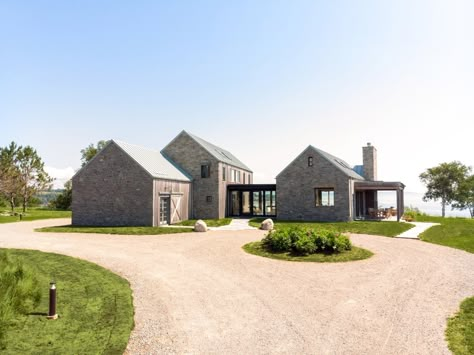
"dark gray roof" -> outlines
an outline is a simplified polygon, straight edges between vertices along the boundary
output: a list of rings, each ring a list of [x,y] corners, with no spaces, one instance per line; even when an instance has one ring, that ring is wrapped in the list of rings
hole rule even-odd
[[[184,181],[188,182],[192,179],[189,177],[158,151],[127,143],[115,140],[111,141],[117,145],[133,159],[154,178],[170,180]]]
[[[201,138],[189,133],[190,132],[182,131],[187,134],[193,139],[207,151],[215,158],[219,161],[247,171],[252,172],[252,170],[228,151],[217,146],[202,139]]]
[[[312,146],[309,146],[329,161],[335,166],[338,168],[348,176],[355,179],[360,180],[365,180],[365,178],[354,171],[350,165],[346,162],[345,161],[326,152]]]

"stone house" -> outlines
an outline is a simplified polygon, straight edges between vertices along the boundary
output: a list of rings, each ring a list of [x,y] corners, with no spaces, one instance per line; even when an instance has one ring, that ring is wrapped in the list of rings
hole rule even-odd
[[[352,168],[344,161],[312,146],[307,148],[276,177],[276,184],[253,184],[253,172],[230,152],[183,130],[161,152],[113,140],[73,177],[72,224],[77,225],[116,226],[155,226],[174,223],[192,218],[256,217],[276,217],[283,220],[346,221],[371,217],[371,210],[377,210],[377,190],[393,190],[397,192],[397,218],[403,214],[403,185],[399,182],[387,182],[377,181],[376,149],[371,144],[363,148],[363,165]]]
[[[179,221],[188,219],[191,209],[191,190],[192,178],[163,156],[160,152],[118,141],[111,140],[90,162],[76,173],[72,180],[72,225],[107,226],[157,226],[161,224],[175,223]]]
[[[398,221],[403,213],[403,193],[404,185],[399,182],[391,182],[377,181],[377,150],[369,143],[363,150],[363,165],[352,167],[343,160],[310,145],[287,166],[276,178],[277,208],[277,218],[281,220],[339,221],[350,221],[357,219],[377,218],[378,205],[377,198],[377,191],[396,191],[397,201],[396,213]]]
[[[155,226],[174,223],[192,218],[224,218],[227,212],[227,185],[241,186],[251,184],[253,180],[253,172],[231,153],[183,130],[179,135],[168,144],[161,152],[118,141],[111,140],[89,163],[77,172],[73,178],[72,224],[77,225],[114,226]]]

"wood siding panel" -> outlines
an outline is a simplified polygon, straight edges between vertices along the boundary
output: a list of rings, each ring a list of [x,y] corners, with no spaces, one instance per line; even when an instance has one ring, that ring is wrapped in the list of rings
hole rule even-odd
[[[191,194],[191,183],[156,179],[158,180],[154,180],[154,201],[153,205],[154,215],[154,225],[157,226],[160,224],[160,196],[166,196],[170,197],[170,212],[171,224],[190,219],[192,203]]]

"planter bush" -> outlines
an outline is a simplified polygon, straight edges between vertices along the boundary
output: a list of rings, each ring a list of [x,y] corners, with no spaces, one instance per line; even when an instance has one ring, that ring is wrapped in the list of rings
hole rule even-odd
[[[299,227],[293,227],[289,229],[281,229],[270,231],[262,241],[263,246],[269,251],[278,252],[291,252],[298,255],[305,255],[317,253],[339,253],[347,250],[351,250],[352,246],[348,236],[342,234],[331,230],[319,229],[318,230]]]

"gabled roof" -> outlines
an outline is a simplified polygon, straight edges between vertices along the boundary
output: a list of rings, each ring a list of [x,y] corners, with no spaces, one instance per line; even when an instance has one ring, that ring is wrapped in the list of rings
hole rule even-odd
[[[288,167],[292,165],[295,160],[296,160],[303,154],[310,149],[314,151],[331,163],[346,175],[354,179],[361,180],[365,180],[365,178],[358,174],[352,169],[350,165],[343,160],[334,156],[311,145],[309,145],[303,152],[299,154],[297,158],[290,163],[286,168],[281,171],[278,175],[282,174]]]
[[[201,138],[187,132],[183,131],[182,133],[184,133],[188,135],[195,141],[200,145],[207,151],[215,158],[219,161],[247,171],[252,172],[252,170],[228,151],[208,142]]]
[[[186,173],[182,171],[158,151],[127,143],[115,140],[110,141],[114,143],[118,146],[133,159],[154,178],[183,181],[189,182],[191,179]]]

